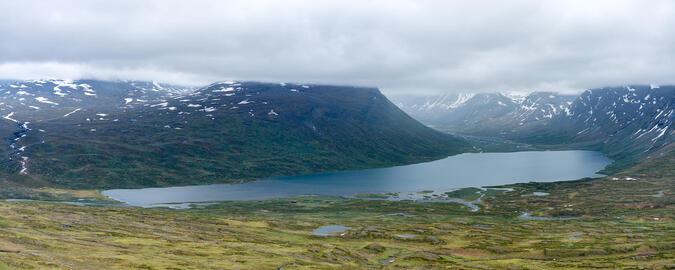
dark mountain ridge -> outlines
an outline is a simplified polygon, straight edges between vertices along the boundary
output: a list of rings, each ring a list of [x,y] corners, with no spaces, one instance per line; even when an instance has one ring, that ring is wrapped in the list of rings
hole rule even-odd
[[[30,186],[53,186],[75,188],[128,188],[175,185],[240,182],[269,177],[399,165],[432,160],[470,150],[465,141],[426,127],[410,117],[393,104],[375,88],[280,83],[238,82],[232,81],[215,83],[201,88],[187,88],[148,82],[113,82],[90,80],[72,81],[47,80],[43,81],[0,81],[0,92],[4,93],[0,107],[4,119],[0,130],[7,143],[3,145],[6,159],[1,165],[6,183]]]

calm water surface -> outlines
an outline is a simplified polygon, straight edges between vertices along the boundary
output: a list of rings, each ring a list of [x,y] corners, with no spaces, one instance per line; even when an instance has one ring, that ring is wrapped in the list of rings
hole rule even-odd
[[[489,186],[533,181],[542,182],[573,180],[585,177],[600,177],[596,173],[612,161],[600,153],[591,151],[533,151],[531,152],[497,153],[466,153],[431,162],[387,168],[306,175],[268,179],[240,184],[222,184],[159,188],[106,190],[103,194],[117,200],[136,206],[149,206],[153,204],[234,200],[257,200],[288,197],[307,194],[341,196],[362,193],[401,192],[413,192],[425,190],[450,190],[455,188]]]
[[[313,231],[314,236],[315,235],[324,236],[335,236],[337,232],[338,233],[345,231],[349,229],[349,227],[338,225],[326,225],[328,226],[323,226]]]

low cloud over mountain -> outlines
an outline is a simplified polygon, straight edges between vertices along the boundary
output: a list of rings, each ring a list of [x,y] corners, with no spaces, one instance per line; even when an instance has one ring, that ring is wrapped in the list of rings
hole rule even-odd
[[[79,78],[155,80],[178,84],[199,85],[229,78],[251,80],[332,83],[379,87],[388,93],[455,93],[459,92],[534,91],[579,92],[584,89],[609,85],[640,84],[674,84],[675,36],[671,33],[675,26],[675,4],[671,1],[498,1],[476,4],[469,1],[375,1],[365,3],[353,1],[201,1],[197,3],[177,1],[5,1],[0,4],[0,76],[6,79]]]

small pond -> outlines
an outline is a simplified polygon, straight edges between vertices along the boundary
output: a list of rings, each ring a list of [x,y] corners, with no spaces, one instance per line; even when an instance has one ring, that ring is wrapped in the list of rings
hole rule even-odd
[[[349,229],[349,227],[338,225],[326,225],[328,226],[323,226],[313,231],[313,235],[324,236],[335,236],[342,232],[343,232]]]

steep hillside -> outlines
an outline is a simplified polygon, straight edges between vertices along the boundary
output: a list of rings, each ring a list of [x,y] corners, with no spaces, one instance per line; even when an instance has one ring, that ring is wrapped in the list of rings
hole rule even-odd
[[[576,148],[600,150],[617,161],[616,168],[625,167],[642,158],[648,158],[652,154],[675,149],[672,123],[675,118],[675,86],[636,85],[634,86],[608,87],[588,90],[577,96],[561,95],[551,93],[535,92],[526,96],[517,96],[497,93],[472,95],[469,99],[459,97],[452,102],[456,105],[432,112],[426,107],[409,103],[416,100],[398,97],[391,97],[414,117],[427,124],[448,132],[476,136],[496,137],[521,143],[533,144],[547,148]]]
[[[642,85],[643,86],[611,87],[587,90],[570,106],[570,113],[553,120],[556,131],[566,135],[565,141],[576,142],[597,142],[599,149],[616,159],[631,161],[661,150],[672,150],[675,139],[675,132],[672,128],[672,124],[675,120],[675,87],[671,86],[658,87]]]
[[[144,82],[62,81],[5,82],[0,87],[5,94],[5,101],[0,107],[4,120],[0,131],[6,139],[4,161],[1,165],[9,182],[35,186],[55,185],[76,188],[116,188],[235,182],[275,176],[399,165],[441,158],[467,149],[466,142],[426,127],[411,118],[390,102],[377,89],[335,86],[261,83],[255,82],[223,82],[196,89],[190,89]]]

